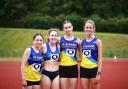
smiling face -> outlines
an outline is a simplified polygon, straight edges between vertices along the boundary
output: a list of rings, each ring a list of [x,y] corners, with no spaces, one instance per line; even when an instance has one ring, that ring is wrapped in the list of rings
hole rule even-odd
[[[84,28],[84,31],[86,35],[93,35],[95,31],[95,25],[94,21],[90,20],[86,21]]]
[[[43,37],[40,35],[36,35],[33,40],[33,43],[36,48],[40,48],[42,46],[43,42]]]
[[[49,34],[49,42],[53,43],[54,45],[56,43],[58,39],[57,40],[58,36],[58,32],[56,30],[52,30],[51,32],[50,30],[48,36]]]
[[[66,35],[72,35],[73,27],[71,23],[66,23],[63,25],[63,29]]]

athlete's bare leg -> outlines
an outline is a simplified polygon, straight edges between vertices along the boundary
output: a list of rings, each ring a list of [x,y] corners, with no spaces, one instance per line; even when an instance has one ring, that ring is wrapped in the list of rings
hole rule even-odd
[[[59,74],[52,82],[51,89],[59,89]]]
[[[77,87],[78,78],[69,78],[69,86],[70,88],[68,89],[76,89]]]
[[[60,78],[60,89],[68,89],[68,78]]]
[[[90,83],[89,79],[87,78],[81,78],[81,88],[84,89],[89,89]]]
[[[49,79],[50,78],[44,75],[42,75],[41,80],[42,81],[41,84],[41,88],[44,89],[50,89],[51,85],[51,80]]]

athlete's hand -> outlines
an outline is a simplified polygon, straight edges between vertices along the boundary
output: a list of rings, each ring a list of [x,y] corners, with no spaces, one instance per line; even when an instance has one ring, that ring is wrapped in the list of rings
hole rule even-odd
[[[100,81],[100,75],[99,73],[96,77],[96,82],[99,83]]]
[[[22,82],[22,86],[25,87],[27,86],[27,83],[25,79],[23,79]]]

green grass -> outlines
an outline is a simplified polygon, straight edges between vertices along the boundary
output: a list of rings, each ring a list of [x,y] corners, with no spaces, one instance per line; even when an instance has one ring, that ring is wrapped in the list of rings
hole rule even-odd
[[[45,43],[46,42],[47,34],[47,30],[41,29],[35,29],[19,28],[0,28],[0,57],[22,57],[22,56],[24,49],[32,44],[32,38],[34,34],[38,32],[43,34],[45,39]],[[95,33],[96,37],[102,40],[103,44],[103,57],[113,57],[115,55],[120,58],[128,58],[128,35],[126,34],[120,34],[104,33]],[[85,37],[84,32],[78,32],[74,31],[74,35],[78,37],[82,40]],[[64,35],[63,31],[60,31],[59,34],[59,36],[62,36],[63,33]]]
[[[23,59],[20,57],[0,57],[0,61],[21,61]]]

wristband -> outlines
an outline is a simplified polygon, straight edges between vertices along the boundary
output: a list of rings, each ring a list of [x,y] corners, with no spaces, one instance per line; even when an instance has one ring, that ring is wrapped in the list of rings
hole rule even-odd
[[[97,75],[100,75],[102,73],[99,71],[98,70]]]

